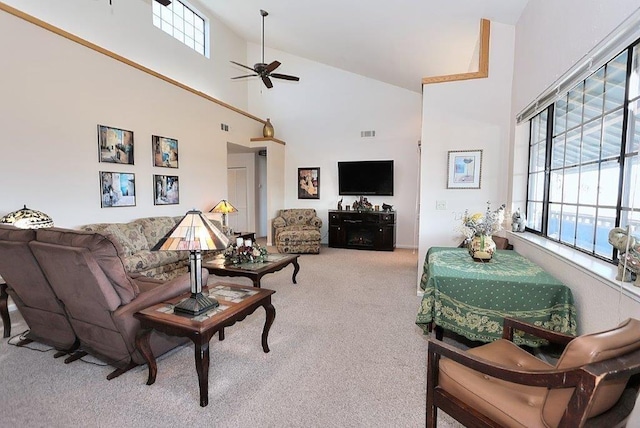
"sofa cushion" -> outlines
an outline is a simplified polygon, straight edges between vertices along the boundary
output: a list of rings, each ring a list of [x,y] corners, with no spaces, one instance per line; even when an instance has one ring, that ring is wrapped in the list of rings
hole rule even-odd
[[[158,241],[166,235],[176,224],[176,218],[167,216],[159,216],[155,217],[143,218],[135,220],[131,223],[140,226],[148,244],[148,246],[142,249],[148,250],[154,247]]]
[[[65,246],[88,249],[95,260],[109,280],[121,302],[109,302],[116,307],[122,304],[127,304],[139,294],[139,290],[136,283],[130,278],[125,270],[124,266],[116,245],[108,236],[99,233],[78,231],[59,228],[37,229],[36,234],[37,242],[55,244],[61,246]],[[103,290],[105,296],[109,296],[108,290]]]
[[[134,245],[129,239],[120,227],[116,224],[109,224],[97,231],[99,233],[110,236],[111,239],[118,242],[122,249],[122,255],[127,256],[133,254]]]
[[[132,255],[124,257],[124,263],[125,267],[128,272],[137,273],[151,269],[159,266],[176,262],[180,260],[187,260],[189,252],[183,251],[159,251],[141,250]]]
[[[121,223],[115,224],[123,233],[129,241],[131,245],[132,254],[143,250],[147,250],[151,248],[142,227],[140,224],[134,221],[129,223]]]

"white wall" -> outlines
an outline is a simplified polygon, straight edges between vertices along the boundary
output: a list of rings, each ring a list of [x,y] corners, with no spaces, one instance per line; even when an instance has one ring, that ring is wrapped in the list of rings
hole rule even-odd
[[[315,208],[324,224],[322,230],[323,242],[327,242],[328,210],[336,209],[339,198],[337,184],[337,162],[345,160],[364,160],[393,159],[395,163],[395,189],[393,197],[368,197],[374,205],[391,204],[397,212],[397,247],[415,247],[415,240],[418,157],[418,141],[420,137],[420,94],[282,52],[268,49],[264,52],[266,62],[278,59],[282,64],[277,72],[299,76],[300,83],[273,79],[274,89],[266,89],[258,79],[251,80],[249,86],[249,107],[251,112],[261,117],[269,117],[275,128],[275,137],[286,142],[286,161],[284,166],[285,208]],[[298,167],[320,167],[320,200],[297,199],[297,171]],[[252,63],[261,55],[258,45],[249,44],[247,62]],[[376,138],[361,138],[359,133],[364,130],[376,130]],[[352,204],[356,198],[346,196],[344,204]]]
[[[229,79],[237,73],[237,68],[229,63],[230,58],[240,61],[246,56],[246,42],[214,17],[208,17],[209,22],[211,53],[210,58],[205,58],[153,25],[152,18],[151,0],[114,0],[110,6],[108,0],[3,0],[3,2],[33,16],[149,68],[243,110],[247,108],[247,92],[246,84],[239,82],[233,82]],[[198,0],[191,0],[190,3],[197,9],[204,11]]]
[[[24,204],[50,214],[58,226],[74,227],[85,223],[123,221],[151,215],[178,215],[192,208],[207,209],[227,194],[226,143],[230,140],[248,143],[251,136],[260,135],[262,124],[52,33],[4,12],[0,12],[0,29],[12,37],[0,37],[0,56],[3,62],[0,83],[0,124],[3,154],[0,158],[0,181],[4,184],[0,201],[1,215],[19,208]],[[98,162],[97,124],[122,128],[133,131],[135,144],[135,166]],[[101,208],[98,171],[135,172],[137,200],[136,207]],[[176,138],[179,142],[179,169],[152,168],[151,134]],[[180,180],[180,205],[153,206],[152,174],[178,175]],[[230,124],[233,132],[227,133],[220,130],[220,121]]]
[[[512,79],[513,54],[515,30],[513,26],[491,22],[489,78],[423,85],[423,114],[421,171],[420,244],[419,260],[423,260],[430,246],[457,246],[464,237],[457,231],[462,213],[467,209],[471,212],[484,212],[488,200],[494,209],[507,201],[508,150],[510,139],[510,90]],[[448,150],[471,150],[482,149],[481,189],[447,189],[447,170]],[[445,201],[446,210],[436,210],[436,201]]]

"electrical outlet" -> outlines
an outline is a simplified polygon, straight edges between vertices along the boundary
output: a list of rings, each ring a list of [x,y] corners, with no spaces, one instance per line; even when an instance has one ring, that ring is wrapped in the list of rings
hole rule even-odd
[[[440,201],[436,201],[436,210],[446,210],[446,201],[438,200]]]

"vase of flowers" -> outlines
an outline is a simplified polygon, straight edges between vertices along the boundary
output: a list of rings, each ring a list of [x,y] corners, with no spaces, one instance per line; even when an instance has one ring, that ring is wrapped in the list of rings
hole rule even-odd
[[[224,251],[224,255],[226,260],[234,264],[247,263],[247,262],[254,263],[263,262],[268,253],[266,248],[258,245],[258,244],[254,242],[249,245],[237,245],[237,243],[230,244]]]
[[[493,234],[501,230],[504,219],[504,212],[506,205],[502,204],[498,209],[492,211],[490,202],[487,202],[487,208],[485,214],[477,213],[470,215],[467,209],[465,211],[461,231],[465,237],[468,245],[469,253],[474,260],[481,261],[487,261],[491,259],[495,251],[496,247],[495,243],[492,238]]]

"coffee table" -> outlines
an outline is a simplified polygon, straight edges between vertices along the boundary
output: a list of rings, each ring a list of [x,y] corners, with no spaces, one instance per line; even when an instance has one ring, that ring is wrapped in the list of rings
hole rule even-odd
[[[264,262],[254,263],[243,263],[235,264],[228,262],[223,258],[217,258],[207,262],[202,262],[202,267],[207,269],[210,273],[218,276],[235,277],[245,277],[252,280],[254,287],[261,288],[260,280],[264,275],[281,270],[289,264],[293,264],[294,268],[292,278],[292,282],[297,285],[296,276],[300,269],[298,261],[299,254],[269,254]]]
[[[268,334],[275,317],[275,309],[271,302],[271,295],[276,291],[265,289],[256,289],[255,287],[224,283],[215,283],[203,289],[203,293],[207,293],[218,300],[220,304],[217,308],[197,316],[192,316],[172,313],[175,304],[190,296],[189,292],[175,298],[139,311],[134,316],[141,322],[141,330],[136,338],[136,346],[147,362],[149,369],[147,385],[151,385],[155,382],[157,371],[156,359],[151,350],[149,339],[153,329],[174,336],[187,337],[195,344],[195,364],[199,382],[200,406],[204,407],[208,405],[209,351],[209,341],[217,331],[220,340],[224,340],[224,329],[243,320],[260,306],[264,307],[266,314],[266,319],[262,334],[262,348],[265,353],[270,352],[267,341]]]

